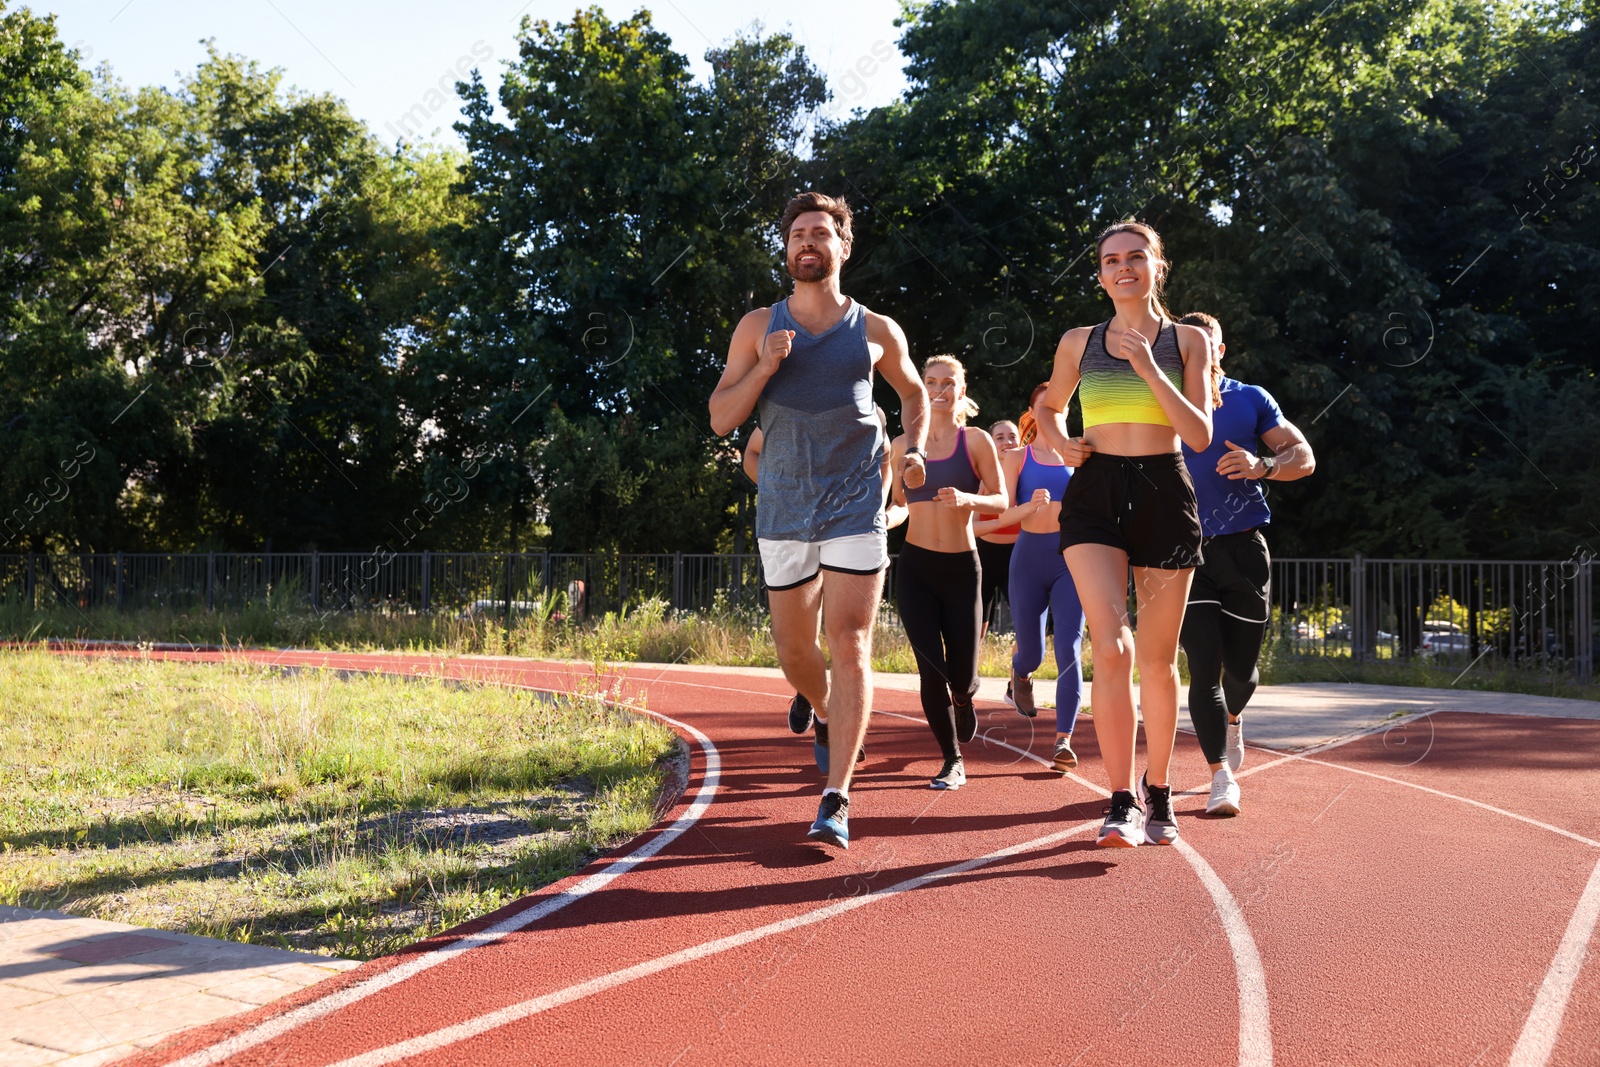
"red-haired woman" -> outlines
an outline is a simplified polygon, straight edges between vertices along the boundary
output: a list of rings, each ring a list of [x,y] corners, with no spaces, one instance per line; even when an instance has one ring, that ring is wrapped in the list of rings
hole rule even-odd
[[[1062,504],[1060,544],[1087,616],[1093,654],[1095,727],[1113,796],[1097,843],[1125,848],[1144,843],[1172,844],[1178,837],[1168,776],[1178,716],[1178,640],[1194,567],[1199,563],[1202,534],[1193,487],[1179,444],[1201,451],[1210,445],[1215,397],[1209,336],[1197,327],[1175,324],[1161,297],[1169,266],[1154,228],[1127,220],[1108,227],[1097,238],[1098,281],[1113,302],[1114,315],[1099,326],[1070,329],[1058,344],[1050,386],[1042,399],[1041,436],[1077,468]],[[1146,729],[1147,769],[1134,796],[1136,718],[1132,698],[1132,670],[1137,661],[1141,679],[1141,709]],[[1068,439],[1064,413],[1073,391],[1079,391],[1085,432],[1083,439]],[[1136,645],[1127,610],[1128,569],[1132,566],[1140,628]]]
[[[1081,651],[1084,614],[1074,582],[1058,548],[1061,503],[1072,474],[1061,455],[1037,438],[1038,421],[1049,412],[1041,404],[1050,383],[1040,383],[1031,393],[1029,408],[1018,421],[1022,448],[1002,455],[1002,469],[1013,506],[1000,516],[1000,521],[1021,523],[1021,531],[1013,555],[1009,592],[1016,637],[1008,690],[1019,713],[1031,718],[1037,715],[1031,676],[1043,660],[1047,616],[1054,618],[1055,655],[1058,672],[1056,687],[1056,737],[1053,768],[1064,776],[1078,765],[1071,743],[1082,695]]]

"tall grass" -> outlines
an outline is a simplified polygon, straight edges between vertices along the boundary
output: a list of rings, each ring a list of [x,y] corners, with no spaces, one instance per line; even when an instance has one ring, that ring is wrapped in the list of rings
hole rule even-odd
[[[649,826],[675,738],[665,728],[583,696],[554,701],[508,689],[306,671],[289,674],[254,666],[73,659],[24,651],[6,654],[0,681],[0,790],[0,902],[366,958],[487,911],[575,869],[594,853]]]

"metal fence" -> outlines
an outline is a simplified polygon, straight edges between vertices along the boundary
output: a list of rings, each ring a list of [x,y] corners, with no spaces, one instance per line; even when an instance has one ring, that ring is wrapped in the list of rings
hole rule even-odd
[[[558,591],[568,609],[587,616],[655,599],[679,611],[765,611],[766,591],[755,554],[314,553],[99,554],[0,555],[0,602],[37,611],[65,605],[85,609],[212,611],[260,607],[310,610],[510,615],[553,606],[548,598]],[[1592,682],[1597,643],[1595,591],[1588,557],[1559,561],[1420,561],[1358,558],[1280,559],[1274,562],[1270,638],[1278,655],[1344,657],[1356,662],[1409,661],[1478,670],[1512,668]]]

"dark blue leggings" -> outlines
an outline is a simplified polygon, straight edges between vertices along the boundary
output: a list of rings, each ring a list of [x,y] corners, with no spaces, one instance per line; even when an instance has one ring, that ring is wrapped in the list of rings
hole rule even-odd
[[[1014,547],[1010,569],[1010,604],[1015,626],[1017,649],[1011,664],[1018,675],[1030,675],[1043,660],[1047,610],[1054,618],[1055,657],[1059,673],[1056,685],[1056,729],[1059,734],[1073,732],[1081,700],[1083,684],[1081,661],[1084,615],[1079,596],[1059,548],[1059,535],[1022,532]]]

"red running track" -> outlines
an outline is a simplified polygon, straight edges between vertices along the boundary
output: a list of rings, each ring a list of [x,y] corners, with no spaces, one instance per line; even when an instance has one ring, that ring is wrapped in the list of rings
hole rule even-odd
[[[1251,749],[1243,774],[1245,814],[1232,820],[1203,817],[1203,793],[1180,799],[1183,847],[1101,851],[1092,845],[1103,804],[1093,729],[1080,731],[1084,778],[1063,780],[1044,769],[1054,735],[1003,708],[984,713],[987,738],[967,746],[969,786],[951,794],[926,788],[940,761],[912,692],[879,689],[865,762],[853,789],[851,850],[841,853],[805,839],[819,793],[808,740],[786,732],[787,689],[776,679],[644,665],[605,680],[688,737],[694,757],[685,792],[654,830],[568,879],[480,921],[259,1010],[190,1032],[125,1064],[405,1065],[642,1063],[672,1065],[792,1062],[1142,1064],[1600,1064],[1600,968],[1583,966],[1600,908],[1600,722],[1438,713],[1304,757]],[[268,653],[252,657],[277,663],[410,673],[424,671],[564,691],[595,679],[583,667],[509,660]],[[1174,781],[1197,790],[1210,781],[1192,738],[1181,736]]]

